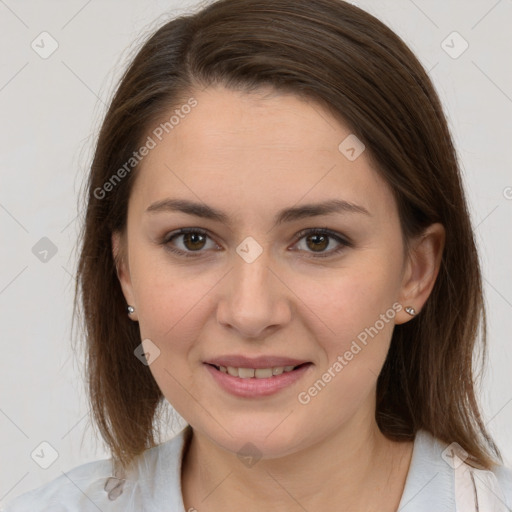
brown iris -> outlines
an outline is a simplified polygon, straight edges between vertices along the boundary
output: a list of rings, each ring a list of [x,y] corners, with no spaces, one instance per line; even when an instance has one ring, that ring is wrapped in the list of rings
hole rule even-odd
[[[310,248],[314,250],[315,252],[317,249],[320,251],[326,248],[327,248],[329,241],[329,237],[324,235],[318,234],[314,234],[307,236],[306,241],[307,243],[312,240],[313,240],[314,245],[312,246],[307,245]]]
[[[198,250],[203,248],[205,243],[206,239],[205,235],[198,233],[186,233],[182,235],[183,237],[183,242],[187,249],[192,250]]]

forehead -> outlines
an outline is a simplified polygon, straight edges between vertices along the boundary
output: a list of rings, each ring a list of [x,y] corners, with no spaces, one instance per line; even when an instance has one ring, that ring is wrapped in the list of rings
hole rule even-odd
[[[140,208],[168,196],[180,195],[220,205],[225,209],[236,200],[236,206],[256,209],[275,204],[277,209],[307,197],[308,201],[341,195],[344,200],[357,202],[368,209],[381,207],[388,210],[393,201],[389,187],[372,167],[364,150],[355,160],[348,159],[339,144],[354,137],[349,128],[337,120],[319,104],[291,94],[282,94],[267,90],[250,93],[229,90],[222,87],[215,87],[192,94],[197,104],[180,117],[179,122],[167,130],[159,140],[149,131],[156,144],[141,162],[133,193]],[[165,124],[173,112],[164,115],[161,122]]]
[[[340,135],[349,134],[349,129],[334,121],[328,113],[318,104],[291,94],[283,94],[265,89],[261,91],[249,93],[229,90],[221,87],[211,88],[194,95],[198,104],[175,133],[184,144],[178,149],[190,150],[191,147],[201,148],[204,152],[196,156],[214,156],[228,160],[244,157],[249,159],[282,158],[298,155],[303,156],[322,153],[329,157],[336,153]]]

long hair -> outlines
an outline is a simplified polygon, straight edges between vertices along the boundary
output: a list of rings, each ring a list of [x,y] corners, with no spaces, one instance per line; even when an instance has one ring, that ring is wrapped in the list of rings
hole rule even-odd
[[[440,270],[430,296],[416,319],[395,327],[386,361],[377,382],[376,422],[384,435],[393,440],[411,440],[420,428],[448,443],[456,442],[466,450],[474,464],[490,469],[502,459],[483,422],[475,393],[476,353],[486,360],[486,334],[481,272],[457,158],[443,110],[431,80],[413,53],[393,31],[367,12],[340,0],[221,0],[164,24],[145,42],[122,77],[100,130],[87,184],[85,223],[82,233],[75,300],[75,314],[81,313],[85,330],[86,370],[89,397],[94,420],[115,461],[126,467],[144,450],[155,445],[155,417],[164,398],[150,371],[134,355],[134,349],[141,343],[138,325],[127,318],[125,301],[116,272],[111,245],[111,233],[125,230],[128,202],[138,165],[107,189],[106,184],[126,164],[147,137],[152,124],[203,87],[219,84],[231,90],[252,91],[265,86],[313,100],[325,106],[364,143],[375,167],[391,188],[396,199],[404,240],[419,234],[431,223],[442,222],[447,234]]]

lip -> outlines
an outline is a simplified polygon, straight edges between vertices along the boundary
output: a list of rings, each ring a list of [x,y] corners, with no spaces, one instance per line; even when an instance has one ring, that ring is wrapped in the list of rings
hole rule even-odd
[[[215,363],[204,363],[204,366],[219,386],[225,391],[238,397],[249,398],[256,398],[269,396],[274,394],[283,389],[291,386],[302,378],[313,367],[312,363],[304,364],[298,368],[289,372],[284,372],[279,375],[266,378],[245,378],[235,377],[216,369],[213,365]],[[294,360],[285,359],[293,364]],[[270,366],[287,366],[279,364]],[[258,366],[261,368],[266,368],[269,366]],[[254,359],[250,364],[254,364]],[[250,369],[255,367],[248,366]]]
[[[260,369],[263,368],[267,368],[285,366],[297,366],[309,362],[306,360],[301,360],[285,357],[265,355],[252,358],[240,355],[225,355],[210,359],[203,362],[205,363],[218,366],[225,366]]]

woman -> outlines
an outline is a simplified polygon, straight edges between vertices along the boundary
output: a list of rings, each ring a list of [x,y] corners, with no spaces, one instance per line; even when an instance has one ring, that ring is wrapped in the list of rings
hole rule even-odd
[[[77,289],[87,334],[89,392],[95,420],[113,458],[78,466],[52,482],[15,500],[6,510],[170,510],[175,511],[276,510],[440,511],[507,510],[512,506],[512,472],[506,469],[481,417],[474,389],[473,351],[486,345],[476,338],[485,321],[480,270],[456,156],[438,96],[418,60],[392,31],[367,13],[341,0],[220,0],[194,14],[168,22],[146,42],[123,77],[102,126],[90,174]],[[167,400],[189,424],[175,438],[156,444],[153,430],[160,406]]]

